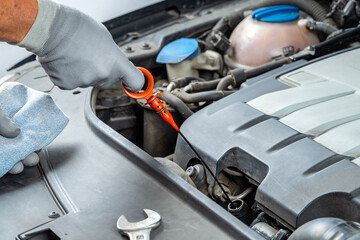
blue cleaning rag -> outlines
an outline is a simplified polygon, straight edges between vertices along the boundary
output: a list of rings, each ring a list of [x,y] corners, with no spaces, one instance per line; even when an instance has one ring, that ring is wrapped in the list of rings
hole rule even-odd
[[[0,88],[0,107],[4,112],[10,118],[18,125],[22,132],[15,138],[7,138],[0,136],[0,178],[4,175],[19,161],[23,159],[31,153],[44,147],[51,143],[61,132],[65,127],[69,120],[54,102],[50,95],[31,89],[19,83],[4,83]]]

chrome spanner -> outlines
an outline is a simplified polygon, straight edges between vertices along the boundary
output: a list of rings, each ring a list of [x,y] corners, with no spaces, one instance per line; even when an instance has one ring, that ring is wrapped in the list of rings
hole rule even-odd
[[[150,233],[152,229],[158,227],[161,223],[161,216],[156,212],[148,209],[144,209],[144,211],[147,216],[147,218],[141,221],[137,222],[128,222],[128,221],[124,215],[120,216],[120,217],[117,222],[117,227],[119,231],[123,234],[128,236],[130,240],[150,240]]]

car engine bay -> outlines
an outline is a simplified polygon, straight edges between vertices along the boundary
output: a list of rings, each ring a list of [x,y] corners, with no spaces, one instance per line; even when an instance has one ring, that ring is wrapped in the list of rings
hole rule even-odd
[[[360,111],[357,92],[360,86],[358,82],[360,60],[359,36],[360,2],[349,0],[323,1],[300,1],[269,0],[265,1],[231,1],[191,10],[184,14],[172,8],[149,19],[145,18],[132,24],[145,26],[129,33],[126,29],[133,29],[131,24],[120,26],[114,22],[105,23],[121,48],[135,65],[147,68],[153,74],[155,81],[154,92],[160,91],[164,97],[160,100],[172,114],[186,140],[158,117],[151,108],[144,105],[145,101],[131,99],[123,92],[121,83],[108,90],[95,90],[92,107],[99,119],[136,145],[240,220],[264,239],[280,240],[309,239],[360,239],[360,214],[359,183],[356,179],[360,180]]]

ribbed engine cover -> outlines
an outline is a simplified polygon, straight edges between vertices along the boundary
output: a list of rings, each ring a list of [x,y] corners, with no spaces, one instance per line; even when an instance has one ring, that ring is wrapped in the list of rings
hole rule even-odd
[[[207,107],[190,117],[180,129],[216,175],[226,167],[235,167],[259,184],[255,199],[264,210],[295,228],[310,220],[321,217],[337,217],[347,220],[360,221],[360,168],[357,164],[357,158],[360,154],[360,98],[357,94],[360,84],[360,49],[356,49],[311,62],[299,63],[282,68],[248,81],[241,90]],[[197,157],[179,136],[173,160],[185,169],[190,160]],[[213,179],[208,175],[208,183],[213,184]]]

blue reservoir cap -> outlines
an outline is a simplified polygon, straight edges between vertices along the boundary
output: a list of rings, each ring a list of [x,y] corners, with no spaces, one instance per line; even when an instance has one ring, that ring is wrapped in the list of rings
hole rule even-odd
[[[295,20],[299,18],[299,9],[296,7],[288,5],[281,5],[277,6],[268,7],[257,9],[252,13],[252,17],[253,19],[265,22],[290,22]]]
[[[156,61],[158,63],[168,64],[168,63],[172,64],[179,63],[187,59],[194,57],[200,53],[200,49],[197,40],[192,38],[181,38],[170,43],[163,47],[159,54],[158,55]]]

